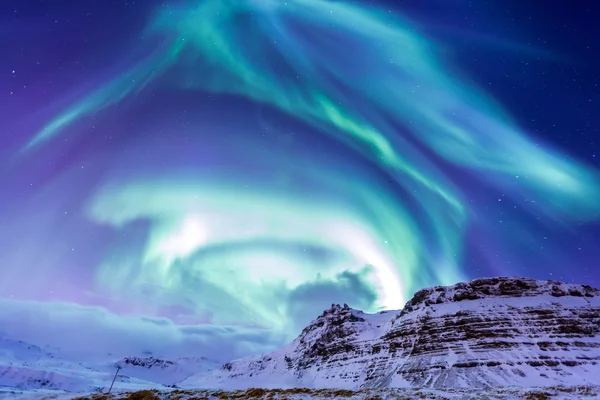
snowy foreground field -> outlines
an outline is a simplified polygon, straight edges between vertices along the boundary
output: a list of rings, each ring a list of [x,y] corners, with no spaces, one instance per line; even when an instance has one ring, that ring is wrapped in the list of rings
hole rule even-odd
[[[449,399],[519,399],[532,400],[555,399],[591,399],[600,397],[600,386],[581,386],[559,387],[523,388],[511,387],[480,389],[451,389],[445,390],[423,389],[373,389],[356,391],[348,390],[322,389],[305,389],[301,388],[291,389],[252,389],[233,391],[209,390],[179,390],[175,389],[170,391],[146,390],[131,392],[117,392],[110,395],[100,394],[77,394],[54,391],[0,391],[0,399],[63,400],[71,399],[86,400],[106,400],[119,399],[142,400],[171,400],[244,399],[286,399],[290,400],[305,399],[391,400],[428,399],[436,400]]]

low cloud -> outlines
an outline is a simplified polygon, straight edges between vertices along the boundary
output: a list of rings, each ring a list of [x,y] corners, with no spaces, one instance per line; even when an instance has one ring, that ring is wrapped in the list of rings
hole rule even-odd
[[[230,326],[198,325],[179,326],[167,319],[116,315],[101,307],[82,306],[74,303],[52,302],[41,302],[0,299],[0,327],[2,335],[35,344],[58,348],[63,356],[76,359],[97,360],[114,358],[151,352],[156,355],[165,357],[202,356],[222,361],[271,350],[283,344],[286,338],[279,334],[265,329]]]

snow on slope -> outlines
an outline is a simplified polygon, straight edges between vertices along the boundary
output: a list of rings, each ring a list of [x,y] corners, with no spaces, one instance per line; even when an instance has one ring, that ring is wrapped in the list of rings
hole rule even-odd
[[[170,360],[162,359],[151,356],[145,357],[126,357],[120,360],[116,363],[122,367],[119,376],[128,376],[147,381],[159,383],[165,385],[173,385],[190,376],[196,373],[209,371],[219,367],[222,363],[202,357],[187,357]],[[106,366],[106,369],[114,371],[115,362]]]
[[[89,385],[76,376],[63,371],[67,365],[64,361],[57,359],[48,349],[21,341],[0,337],[0,386],[6,386],[16,388],[44,387],[49,389],[70,390],[79,391],[89,389]]]
[[[376,314],[368,314],[361,311],[352,309],[347,306],[332,305],[330,309],[324,311],[322,315],[305,328],[299,336],[290,344],[274,352],[258,357],[246,357],[224,365],[220,370],[199,374],[184,381],[179,385],[194,387],[213,387],[244,388],[256,386],[267,388],[326,387],[339,387],[338,382],[332,380],[330,385],[318,381],[318,369],[312,368],[316,360],[322,358],[325,353],[342,354],[355,346],[355,343],[370,342],[385,332],[385,325],[396,312],[386,311]],[[220,376],[231,377],[224,386]]]
[[[42,348],[38,346],[21,341],[15,340],[0,336],[0,360],[7,363],[19,363],[36,362],[42,359],[50,359],[55,357],[48,348]]]
[[[448,287],[436,287],[419,291],[400,312],[370,315],[347,307],[333,306],[314,321],[290,344],[277,351],[260,356],[241,359],[225,364],[220,370],[198,374],[183,381],[180,386],[234,388],[259,387],[335,387],[339,388],[380,387],[468,387],[594,384],[600,384],[600,292],[588,286],[518,278],[491,278],[477,280]]]
[[[0,387],[6,387],[24,390],[36,389],[55,390],[61,390],[71,392],[87,392],[109,387],[115,374],[117,364],[122,366],[115,382],[115,388],[132,390],[165,385],[172,385],[193,374],[215,368],[219,363],[205,358],[197,357],[187,357],[170,361],[151,356],[141,357],[128,357],[112,362],[93,364],[85,364],[61,358],[59,349],[43,348],[32,344],[0,336]]]

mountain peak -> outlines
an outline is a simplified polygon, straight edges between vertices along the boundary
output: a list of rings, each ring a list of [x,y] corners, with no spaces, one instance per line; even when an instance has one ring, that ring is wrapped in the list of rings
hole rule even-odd
[[[324,310],[318,318],[326,319],[333,318],[347,318],[353,315],[364,313],[360,310],[354,309],[350,307],[346,304],[341,305],[339,304],[332,304],[330,308]]]
[[[352,309],[346,303],[342,306],[338,304],[333,304],[330,308],[325,310],[320,316],[305,327],[299,336],[295,341],[307,356],[322,355],[328,353],[328,347],[334,342],[352,335],[363,330],[359,325],[366,322],[363,311]]]
[[[446,303],[497,297],[509,297],[513,298],[545,295],[556,297],[572,296],[577,297],[595,297],[600,296],[600,291],[587,285],[575,285],[552,280],[537,280],[520,277],[494,277],[492,278],[481,278],[448,286],[437,286],[420,290],[409,300],[402,311],[403,314],[428,306]]]

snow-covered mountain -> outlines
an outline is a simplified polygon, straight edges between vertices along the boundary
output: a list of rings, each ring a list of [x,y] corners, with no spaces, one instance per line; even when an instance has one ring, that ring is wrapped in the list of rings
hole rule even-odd
[[[39,388],[77,390],[89,389],[89,385],[78,377],[68,372],[74,366],[58,358],[48,349],[25,342],[4,337],[0,337],[0,386],[6,386],[14,388]]]
[[[600,291],[585,285],[571,285],[553,281],[538,281],[521,278],[487,278],[447,287],[436,287],[418,291],[402,310],[368,314],[343,305],[333,305],[307,326],[293,342],[276,351],[227,363],[216,369],[217,362],[202,358],[167,359],[148,354],[100,363],[83,363],[67,360],[59,349],[38,346],[0,335],[0,392],[22,391],[28,396],[40,391],[55,390],[83,393],[109,387],[118,365],[122,366],[114,386],[117,391],[154,388],[176,383],[183,388],[295,388],[302,387],[347,389],[401,387],[417,387],[438,390],[492,386],[547,386],[600,385]]]
[[[290,344],[276,351],[259,356],[240,359],[226,364],[219,370],[195,375],[183,381],[179,386],[236,388],[255,387],[327,387],[346,388],[409,387],[432,387],[539,386],[600,384],[600,291],[585,285],[574,285],[551,281],[539,281],[522,278],[487,278],[447,287],[436,287],[418,291],[401,311],[369,314],[345,306],[333,305],[315,320]]]
[[[141,357],[126,357],[115,361],[100,363],[82,363],[63,358],[59,349],[54,349],[0,336],[0,387],[6,387],[22,390],[41,389],[74,392],[90,392],[101,388],[105,389],[110,385],[115,374],[117,365],[122,366],[115,381],[115,388],[126,389],[141,389],[166,385],[172,385],[196,373],[214,369],[221,363],[201,357],[190,357],[168,360],[149,355]]]
[[[217,361],[202,357],[185,357],[172,360],[163,359],[152,356],[145,357],[126,357],[106,367],[114,372],[114,365],[118,364],[122,368],[119,373],[119,377],[126,376],[167,385],[173,385],[188,377],[197,373],[205,372],[216,369],[222,364]]]

